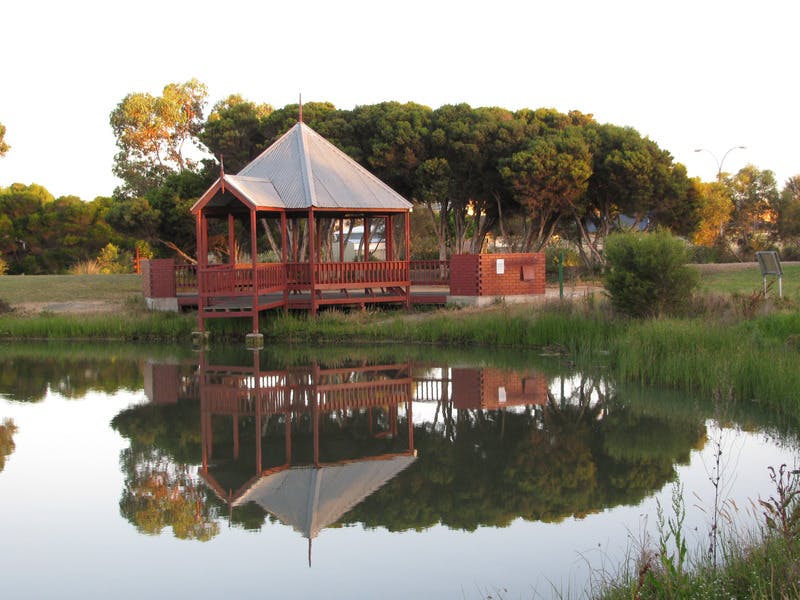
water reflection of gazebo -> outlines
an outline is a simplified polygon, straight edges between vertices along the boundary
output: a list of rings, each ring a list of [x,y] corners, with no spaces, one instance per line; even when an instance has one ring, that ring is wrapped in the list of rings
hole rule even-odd
[[[200,376],[202,463],[200,474],[206,482],[232,509],[253,502],[305,537],[311,541],[322,529],[335,523],[349,511],[415,461],[412,410],[412,383],[409,364],[369,365],[335,368],[309,367],[267,371],[261,370],[256,352],[253,367],[208,365],[201,361]],[[332,416],[343,413],[364,413],[368,421],[367,435],[385,450],[368,455],[324,457],[324,426]],[[249,477],[236,482],[220,473],[220,467],[240,458],[241,422],[252,420],[256,442],[253,468]],[[283,422],[285,442],[282,456],[265,456],[262,448],[266,420],[276,417]],[[215,454],[214,422],[221,417],[232,418],[230,455],[218,460]],[[293,448],[293,441],[302,426],[311,426],[311,448]],[[404,407],[407,426],[406,435],[398,428],[399,407]]]

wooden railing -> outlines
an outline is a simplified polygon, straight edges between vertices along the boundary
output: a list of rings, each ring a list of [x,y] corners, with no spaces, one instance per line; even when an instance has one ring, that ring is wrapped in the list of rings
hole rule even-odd
[[[265,293],[282,290],[286,283],[286,272],[282,263],[270,263],[258,265],[255,271],[255,279],[253,269],[249,267],[237,268],[215,266],[206,268],[198,269],[198,289],[200,293],[207,296],[220,295],[252,295],[256,293]]]
[[[213,265],[200,269],[195,265],[175,265],[174,275],[177,294],[189,294],[201,292],[205,295],[252,295],[256,289],[261,293],[280,291],[286,285],[291,291],[311,288],[311,266],[307,263],[269,263],[257,265],[255,283],[253,277],[253,269],[249,266]],[[314,265],[314,286],[327,287],[348,287],[388,285],[403,285],[408,283],[423,286],[445,286],[449,284],[450,276],[449,261],[419,260],[415,261],[383,261],[318,263]]]
[[[410,262],[410,277],[412,285],[449,286],[450,276],[450,270],[449,261],[433,260],[414,260]]]
[[[178,294],[188,294],[197,292],[197,266],[193,264],[175,264],[175,272],[176,290]]]
[[[372,261],[368,262],[343,262],[321,263],[314,265],[315,277],[315,286],[331,285],[352,286],[372,284],[376,285],[387,284],[401,284],[409,280],[407,263],[403,261]]]

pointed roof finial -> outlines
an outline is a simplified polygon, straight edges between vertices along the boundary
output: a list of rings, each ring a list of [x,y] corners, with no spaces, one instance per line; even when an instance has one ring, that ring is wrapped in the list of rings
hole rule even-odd
[[[221,182],[221,190],[224,194],[225,190],[225,186],[224,181],[225,181],[224,162],[224,158],[223,154],[220,154],[219,161],[220,159],[220,173],[219,177]]]
[[[302,107],[302,95],[300,92],[299,97],[299,117],[298,122],[301,123],[303,122]]]

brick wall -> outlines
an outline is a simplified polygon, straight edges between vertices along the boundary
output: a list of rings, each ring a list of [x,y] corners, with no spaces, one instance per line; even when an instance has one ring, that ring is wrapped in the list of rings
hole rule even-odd
[[[545,375],[537,372],[525,373],[495,368],[454,368],[452,372],[453,376],[453,404],[458,409],[488,409],[492,410],[510,406],[529,405],[544,405],[547,401],[547,379]]]
[[[456,296],[477,296],[479,292],[479,255],[469,254],[453,255],[450,260],[450,294]]]
[[[179,383],[179,376],[178,365],[172,364],[155,364],[147,361],[144,370],[144,390],[147,397],[151,402],[158,404],[173,404],[178,401]]]
[[[174,259],[150,259],[141,261],[141,277],[142,293],[145,298],[171,298],[176,296],[175,264]]]
[[[456,255],[451,258],[451,273],[450,294],[454,296],[512,296],[545,294],[545,253],[510,253],[503,254]],[[502,261],[503,273],[498,273],[498,261]]]

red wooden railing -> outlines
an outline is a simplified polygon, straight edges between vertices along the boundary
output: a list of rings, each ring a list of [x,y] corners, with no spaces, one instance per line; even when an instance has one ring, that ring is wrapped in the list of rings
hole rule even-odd
[[[449,261],[435,260],[415,260],[410,262],[410,277],[412,285],[449,286],[450,276],[450,270]]]
[[[375,285],[401,285],[407,282],[420,286],[445,286],[449,284],[450,276],[449,262],[436,260],[408,261],[338,262],[314,264],[315,285],[326,287],[351,287]],[[177,294],[202,293],[207,296],[220,295],[252,295],[254,291],[253,270],[248,266],[213,265],[199,270],[196,265],[177,264],[174,271]],[[311,266],[307,263],[270,263],[257,265],[255,283],[258,293],[281,291],[285,285],[292,291],[311,288]]]
[[[372,261],[368,262],[343,262],[319,263],[314,265],[315,279],[315,285],[322,285],[331,284],[347,286],[353,284],[400,284],[409,280],[407,263],[403,261]]]
[[[175,272],[176,290],[178,294],[182,294],[197,293],[197,266],[192,264],[175,264]]]
[[[255,278],[253,268],[232,268],[228,266],[222,267],[216,266],[198,269],[198,291],[205,296],[222,295],[230,296],[247,295],[282,290],[286,284],[286,273],[284,267],[281,263],[259,264],[255,271]]]

